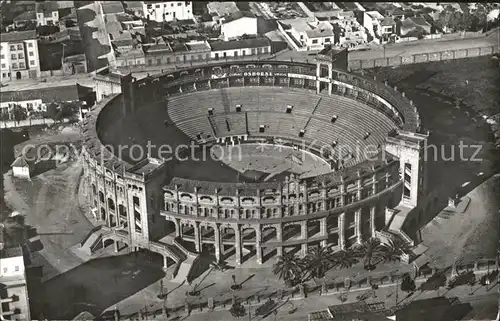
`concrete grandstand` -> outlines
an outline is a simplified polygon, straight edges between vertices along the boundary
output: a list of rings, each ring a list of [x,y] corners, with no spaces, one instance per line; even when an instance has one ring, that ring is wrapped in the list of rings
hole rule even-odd
[[[328,48],[318,54],[316,64],[275,61],[257,61],[238,64],[223,62],[153,76],[137,81],[130,77],[123,77],[122,94],[114,94],[102,100],[85,121],[85,173],[93,215],[103,223],[81,243],[91,254],[95,247],[115,242],[117,252],[123,246],[148,249],[164,256],[164,265],[177,264],[175,279],[181,282],[189,278],[190,268],[202,252],[212,253],[217,261],[232,259],[238,264],[252,256],[261,264],[274,255],[297,250],[305,255],[311,246],[329,245],[340,250],[375,236],[383,240],[400,238],[413,245],[412,225],[416,224],[426,206],[426,165],[421,158],[428,135],[420,132],[420,121],[416,106],[396,90],[363,76],[346,71],[346,52],[337,52]],[[216,155],[241,145],[242,158],[232,161]],[[168,154],[160,146],[168,146]]]

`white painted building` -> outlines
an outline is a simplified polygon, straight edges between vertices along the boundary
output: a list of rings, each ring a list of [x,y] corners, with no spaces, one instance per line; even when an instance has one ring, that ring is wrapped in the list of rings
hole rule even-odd
[[[144,16],[149,20],[158,21],[156,22],[179,20],[185,20],[194,19],[191,1],[143,1],[143,8]]]
[[[0,101],[0,109],[8,108],[12,108],[17,105],[21,106],[27,110],[40,111],[46,111],[46,106],[42,101],[42,99],[29,99],[31,100],[13,101]],[[22,97],[19,98],[22,99]]]
[[[257,17],[253,13],[246,11],[239,11],[226,16],[221,19],[221,37],[226,41],[230,40],[235,39],[244,35],[258,35],[258,26]]]
[[[228,57],[234,57],[255,56],[269,54],[271,53],[271,43],[269,39],[263,37],[261,38],[247,39],[228,41],[215,41],[209,43],[212,50],[210,54],[212,59],[218,60],[222,60]]]
[[[14,79],[36,78],[40,76],[40,68],[38,48],[36,30],[31,30],[29,31],[18,31],[0,34],[1,51],[0,60],[0,82],[8,81]]]
[[[57,1],[47,1],[43,2],[36,2],[36,10],[37,24],[38,26],[57,25],[59,24],[59,10],[58,12],[59,6]]]
[[[377,31],[380,30],[380,23],[384,18],[384,16],[377,11],[365,11],[363,14],[363,25],[373,37],[377,36]]]
[[[30,312],[29,299],[23,253],[21,247],[17,247],[13,248],[8,248],[0,250],[0,283],[4,285],[4,291],[1,291],[0,295],[0,299],[2,303],[0,306],[0,315],[2,320],[10,319],[11,320],[31,320]],[[3,235],[3,226],[2,228],[2,237]]]
[[[298,18],[296,19],[279,20],[278,24],[278,28],[289,40],[296,50],[303,51],[318,50],[322,50],[326,45],[330,45],[334,43],[334,33],[332,24],[326,21],[320,21],[315,18]]]

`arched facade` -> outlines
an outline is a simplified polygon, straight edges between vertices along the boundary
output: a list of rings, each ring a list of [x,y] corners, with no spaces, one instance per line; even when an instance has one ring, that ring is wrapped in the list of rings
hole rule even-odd
[[[403,231],[404,227],[391,224],[397,204],[408,207],[406,215],[412,215],[412,209],[419,207],[419,200],[425,188],[425,167],[419,158],[427,136],[418,133],[420,122],[417,110],[409,100],[395,90],[368,78],[335,69],[328,56],[318,57],[317,65],[279,61],[235,63],[221,63],[154,76],[124,85],[126,92],[106,98],[93,110],[85,121],[85,162],[84,171],[93,190],[89,195],[92,206],[99,208],[103,224],[127,235],[129,246],[148,248],[180,262],[190,251],[177,244],[166,245],[158,241],[165,232],[165,221],[171,222],[176,237],[194,244],[194,251],[201,252],[205,245],[213,249],[217,259],[223,259],[228,247],[234,249],[237,262],[241,262],[246,251],[254,251],[257,262],[262,262],[264,252],[275,251],[279,255],[293,247],[305,255],[310,245],[329,245],[341,250],[372,236],[384,238],[398,235],[411,242]],[[132,101],[122,108],[139,109],[143,106],[191,91],[199,91],[232,86],[265,86],[296,87],[315,90],[318,95],[338,95],[358,101],[385,114],[398,129],[388,134],[385,148],[378,152],[388,151],[388,157],[371,160],[360,160],[355,167],[339,168],[339,160],[331,158],[312,145],[313,151],[335,164],[331,173],[314,178],[302,179],[292,176],[281,182],[272,183],[236,184],[188,180],[181,177],[169,177],[169,169],[175,163],[148,158],[133,166],[100,146],[100,137],[106,134],[107,124],[124,115],[118,108],[125,96]],[[256,135],[249,132],[232,136],[197,138],[198,142],[241,144],[254,141]],[[282,137],[282,141],[298,148],[295,139]],[[146,173],[141,169],[154,168]]]

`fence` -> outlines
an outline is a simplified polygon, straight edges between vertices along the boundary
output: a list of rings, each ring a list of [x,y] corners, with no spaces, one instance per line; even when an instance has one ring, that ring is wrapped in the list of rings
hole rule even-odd
[[[47,118],[44,118],[40,119],[30,119],[18,121],[0,121],[0,128],[4,129],[7,128],[16,128],[33,126],[40,125],[52,125],[58,123],[68,123],[71,121],[67,118],[65,118],[58,121],[57,122],[52,119]]]
[[[349,60],[349,66],[352,70],[367,69],[378,67],[388,67],[404,65],[437,61],[450,60],[465,58],[469,58],[494,54],[499,52],[499,45],[495,45],[491,46],[443,51],[432,52],[407,56],[400,56],[381,58],[362,60]]]

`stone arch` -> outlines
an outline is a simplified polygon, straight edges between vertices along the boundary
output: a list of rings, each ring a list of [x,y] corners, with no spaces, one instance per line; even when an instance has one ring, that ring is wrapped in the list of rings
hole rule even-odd
[[[299,237],[301,232],[301,226],[298,222],[294,222],[287,225],[283,228],[283,236],[282,236],[284,241],[295,237]]]
[[[111,238],[103,238],[103,248],[105,248],[109,246],[114,244],[115,242],[115,240]]]
[[[265,226],[262,231],[262,241],[264,242],[273,241],[277,241],[277,228],[274,226]]]
[[[112,198],[108,198],[108,209],[112,211],[115,211],[116,210],[115,205],[115,204]]]
[[[243,241],[248,241],[255,240],[256,236],[256,231],[255,227],[243,227],[241,231],[241,237]]]

